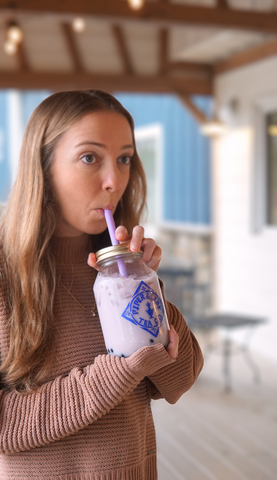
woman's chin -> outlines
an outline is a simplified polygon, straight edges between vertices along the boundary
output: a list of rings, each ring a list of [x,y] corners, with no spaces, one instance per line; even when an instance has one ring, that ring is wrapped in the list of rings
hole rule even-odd
[[[84,233],[87,233],[91,235],[95,235],[103,233],[107,228],[107,225],[105,219],[103,219],[103,221],[98,222],[92,225],[89,225],[86,232]]]

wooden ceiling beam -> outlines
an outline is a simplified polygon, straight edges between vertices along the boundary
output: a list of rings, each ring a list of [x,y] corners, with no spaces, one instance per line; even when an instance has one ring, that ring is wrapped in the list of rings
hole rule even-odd
[[[31,70],[30,67],[30,65],[26,55],[25,42],[24,44],[24,41],[18,44],[17,54],[19,65],[19,67],[21,72],[27,72]]]
[[[226,0],[216,0],[217,6],[217,7],[222,8],[229,8],[228,1]]]
[[[276,12],[266,12],[216,7],[206,7],[160,1],[154,2],[150,1],[146,1],[142,9],[138,10],[133,10],[129,8],[127,1],[104,0],[77,0],[69,0],[61,2],[54,0],[31,0],[27,2],[24,0],[17,0],[13,2],[13,11],[15,15],[17,12],[50,13],[90,15],[96,18],[99,17],[109,20],[140,20],[146,22],[157,22],[165,25],[176,24],[205,26],[266,32],[277,32],[277,16]],[[9,12],[9,0],[0,0],[0,10]]]
[[[187,78],[159,76],[127,75],[106,75],[82,73],[73,73],[69,72],[63,73],[39,72],[23,72],[19,71],[15,72],[9,72],[1,70],[0,73],[0,88],[40,89],[59,90],[94,88],[111,91],[141,92],[156,93],[171,93],[177,91],[187,95],[199,94],[200,95],[212,95],[212,83],[210,79],[189,77]]]
[[[207,122],[208,121],[208,117],[198,108],[190,97],[190,96],[178,93],[178,96],[186,108],[192,115],[199,124],[202,124]]]
[[[216,64],[213,69],[214,75],[218,75],[235,69],[264,59],[277,54],[277,41],[275,38],[274,40],[247,50],[243,52],[237,54],[227,59]]]
[[[212,65],[205,64],[201,63],[181,61],[169,61],[169,32],[167,28],[162,28],[159,32],[159,71],[161,75],[167,74],[170,71],[181,71],[186,73],[190,72],[194,74],[198,74],[202,76],[211,77],[213,72]]]
[[[131,58],[127,44],[126,38],[123,31],[122,27],[118,25],[113,25],[112,28],[113,33],[119,52],[124,68],[124,73],[127,75],[133,75],[134,71],[132,63]]]
[[[178,70],[184,72],[190,72],[201,75],[209,77],[211,77],[213,73],[213,66],[210,64],[194,62],[182,61],[172,61],[168,63],[168,70]]]
[[[83,65],[78,47],[76,40],[75,35],[70,24],[68,23],[61,23],[61,26],[65,40],[68,51],[70,55],[73,66],[73,70],[77,73],[78,72],[84,72],[85,70]]]
[[[163,75],[167,73],[168,67],[168,29],[166,28],[162,28],[159,33],[159,70],[161,75]]]

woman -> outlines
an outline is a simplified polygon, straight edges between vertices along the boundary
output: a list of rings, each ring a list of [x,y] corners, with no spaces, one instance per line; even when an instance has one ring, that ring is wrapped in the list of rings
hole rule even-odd
[[[42,102],[30,118],[23,141],[18,174],[1,224],[0,347],[1,354],[0,429],[0,479],[113,480],[157,479],[155,434],[150,405],[151,399],[164,398],[172,404],[194,383],[202,367],[202,355],[197,342],[178,310],[166,301],[167,314],[171,325],[169,346],[166,351],[161,344],[143,348],[126,359],[107,355],[93,294],[93,285],[97,274],[95,252],[110,244],[102,209],[112,209],[117,226],[116,235],[119,241],[131,240],[131,251],[143,250],[143,261],[157,271],[162,252],[152,239],[143,239],[143,228],[137,225],[145,203],[146,184],[142,166],[136,151],[133,120],[129,114],[115,98],[102,91],[56,93]]]

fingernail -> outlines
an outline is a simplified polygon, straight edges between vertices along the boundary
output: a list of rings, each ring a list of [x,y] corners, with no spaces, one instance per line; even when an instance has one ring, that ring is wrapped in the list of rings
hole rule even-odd
[[[139,244],[137,243],[131,243],[130,247],[132,251],[133,250],[138,250],[139,248]]]

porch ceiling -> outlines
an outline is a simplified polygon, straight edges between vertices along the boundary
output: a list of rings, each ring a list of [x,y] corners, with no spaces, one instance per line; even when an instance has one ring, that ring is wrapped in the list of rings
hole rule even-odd
[[[222,72],[277,53],[277,0],[146,0],[143,8],[138,11],[131,10],[126,0],[18,0],[11,2],[0,0],[0,46],[4,44],[8,21],[15,20],[23,28],[24,38],[15,56],[9,56],[0,48],[0,88],[13,88],[28,89],[45,88],[53,90],[76,88],[100,88],[110,91],[162,92],[178,93],[183,98],[193,94],[212,95],[214,77]],[[84,17],[87,29],[81,33],[75,33],[71,27],[71,22],[76,15]]]

